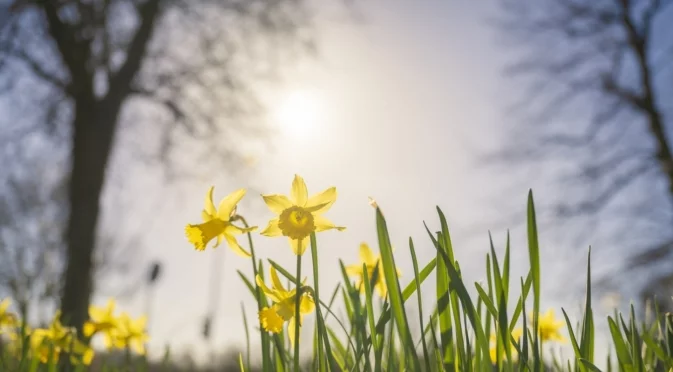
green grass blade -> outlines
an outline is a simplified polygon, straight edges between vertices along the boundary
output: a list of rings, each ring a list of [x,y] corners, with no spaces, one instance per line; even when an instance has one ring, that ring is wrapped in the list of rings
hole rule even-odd
[[[579,359],[582,357],[580,348],[579,346],[574,332],[570,321],[568,316],[564,309],[562,307],[562,312],[566,321],[567,328],[570,338],[573,349],[575,353],[576,358]],[[584,369],[583,365],[581,365],[580,364],[581,370],[585,370]]]
[[[510,332],[515,328],[518,321],[519,316],[523,313],[524,314],[523,318],[525,318],[525,309],[523,309],[524,302],[525,302],[529,294],[532,282],[532,274],[530,271],[526,279],[525,283],[523,285],[522,292],[521,296],[518,301],[512,316],[510,327]]]
[[[543,367],[539,353],[540,349],[539,342],[539,323],[540,297],[540,258],[536,217],[532,190],[529,190],[528,196],[527,217],[527,230],[529,254],[530,264],[533,281],[534,304],[533,307],[533,329],[535,330],[533,342],[534,362],[534,372],[540,372]]]
[[[399,284],[396,268],[391,245],[385,220],[381,212],[380,208],[376,208],[376,219],[379,247],[384,274],[395,321],[400,338],[404,345],[410,355],[415,355],[414,345],[411,336],[401,291]],[[417,358],[410,358],[416,371],[420,370],[420,363]]]
[[[318,258],[316,237],[313,231],[310,236],[310,240],[313,272],[314,286],[313,290],[315,303],[320,303],[319,289]],[[323,331],[325,327],[322,317],[316,315],[317,341],[317,351],[319,371],[324,372],[325,368],[324,359],[325,359],[324,352],[322,347],[324,335]]]
[[[249,328],[245,310],[243,303],[241,303],[241,308],[245,333],[246,347],[246,362],[245,364],[248,370],[250,370],[250,339]]]
[[[633,364],[631,354],[627,345],[623,337],[619,327],[616,323],[612,318],[608,316],[608,322],[609,328],[612,338],[613,344],[615,348],[619,364],[621,365],[623,369],[632,368]]]
[[[436,266],[436,258],[433,258],[420,272],[418,276],[418,281],[415,280],[409,283],[402,292],[403,298],[405,302],[416,292],[419,285],[423,283],[426,278],[432,273]]]
[[[476,340],[481,348],[485,358],[486,359],[490,358],[488,352],[489,348],[488,341],[481,326],[479,314],[477,314],[471,299],[460,276],[453,265],[451,265],[447,253],[442,250],[441,248],[437,247],[439,253],[449,276],[452,289],[456,291],[457,295],[461,301],[465,312],[469,320],[476,335]]]
[[[423,328],[423,316],[422,301],[422,297],[420,289],[420,282],[417,258],[414,247],[413,241],[410,236],[409,241],[410,250],[414,272],[414,281],[416,284],[416,289],[418,305],[419,317],[419,324],[421,331]],[[423,352],[423,356],[426,369],[428,372],[431,369],[429,356],[426,342],[425,337],[421,335],[422,348]]]
[[[453,370],[455,361],[453,353],[453,332],[451,320],[451,316],[449,278],[447,266],[449,261],[445,261],[441,259],[441,254],[447,255],[438,244],[437,246],[436,289],[437,303],[441,348],[441,353],[444,365],[443,369],[448,370]]]
[[[593,363],[594,351],[594,333],[593,314],[591,300],[591,250],[589,247],[587,270],[587,280],[586,289],[585,310],[584,319],[582,332],[583,331],[580,343],[581,356],[587,361]]]
[[[600,369],[589,361],[583,358],[580,358],[580,362],[586,367],[590,370],[596,372],[602,372]]]
[[[501,280],[506,302],[508,302],[509,298],[510,264],[510,236],[509,231],[507,231],[506,246],[505,255]]]
[[[366,304],[366,313],[370,332],[370,336],[368,340],[372,345],[374,349],[375,361],[374,368],[375,372],[380,372],[382,367],[381,364],[382,346],[379,341],[379,339],[376,335],[376,327],[374,319],[373,297],[372,288],[370,281],[364,280]],[[366,264],[363,264],[363,272],[366,278],[369,275],[367,269]]]
[[[477,290],[479,297],[479,298],[484,304],[487,310],[493,317],[497,319],[498,313],[498,311],[495,306],[491,300],[489,296],[481,286],[480,284],[475,282],[475,287]]]

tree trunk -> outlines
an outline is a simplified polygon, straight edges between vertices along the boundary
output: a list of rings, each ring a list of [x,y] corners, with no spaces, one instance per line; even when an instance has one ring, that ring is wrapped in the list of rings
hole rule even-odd
[[[72,164],[69,188],[70,212],[67,228],[67,264],[64,274],[64,283],[61,304],[63,322],[79,330],[88,317],[88,307],[93,288],[94,252],[100,206],[100,198],[104,184],[107,166],[113,144],[115,129],[121,106],[121,100],[106,99],[101,101],[96,100],[92,94],[83,94],[75,99],[75,115],[73,125]]]

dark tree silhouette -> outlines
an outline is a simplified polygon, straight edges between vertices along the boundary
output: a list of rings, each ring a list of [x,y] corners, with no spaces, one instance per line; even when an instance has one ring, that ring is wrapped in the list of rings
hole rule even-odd
[[[242,142],[264,136],[265,130],[253,119],[261,110],[252,82],[269,74],[291,54],[312,48],[311,12],[304,0],[16,0],[0,14],[0,105],[5,108],[0,119],[3,141],[19,142],[38,131],[53,141],[66,146],[69,160],[67,183],[68,216],[65,225],[65,264],[62,285],[61,308],[64,322],[79,329],[86,318],[93,286],[101,194],[106,184],[106,172],[120,130],[137,131],[142,152],[166,163],[181,165],[194,162],[203,167],[221,164],[223,159],[233,163],[241,158]]]
[[[522,99],[513,106],[518,121],[524,122],[514,130],[506,148],[497,153],[497,164],[518,164],[538,172],[543,168],[558,181],[559,191],[552,203],[552,221],[572,220],[584,227],[579,236],[596,238],[599,229],[608,229],[606,240],[620,248],[612,257],[625,256],[619,277],[628,280],[619,282],[604,277],[603,284],[638,284],[641,295],[668,294],[673,273],[670,269],[673,233],[673,161],[670,136],[673,93],[673,1],[667,0],[500,0],[497,28],[509,41],[516,58],[506,72],[525,87]],[[634,280],[633,273],[645,268],[649,271]]]

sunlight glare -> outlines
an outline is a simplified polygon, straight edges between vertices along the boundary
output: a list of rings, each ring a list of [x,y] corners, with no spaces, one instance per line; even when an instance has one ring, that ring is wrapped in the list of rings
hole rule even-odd
[[[303,139],[312,136],[315,132],[321,121],[321,117],[324,113],[321,106],[321,101],[317,93],[313,91],[303,90],[296,90],[289,93],[281,100],[280,104],[276,110],[274,119],[286,136],[297,139]]]

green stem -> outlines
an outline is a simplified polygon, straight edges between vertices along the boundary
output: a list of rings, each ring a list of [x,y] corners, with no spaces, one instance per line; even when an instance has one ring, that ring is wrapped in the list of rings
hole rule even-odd
[[[310,238],[312,257],[312,262],[314,281],[314,302],[316,303],[316,307],[320,307],[318,267],[317,246],[315,234],[313,231]],[[318,363],[320,370],[322,370],[324,361],[323,360],[323,337],[327,337],[323,334],[323,330],[320,323],[323,320],[318,316],[316,316],[316,322],[318,341]]]
[[[258,307],[258,312],[262,310],[263,306],[261,302],[261,292],[260,288],[256,283],[256,279],[258,274],[257,263],[251,233],[247,233],[252,262],[256,295],[256,300]],[[262,365],[263,372],[271,370],[271,363],[268,335],[265,331],[260,320],[259,328],[262,341],[263,367]],[[240,220],[246,229],[250,227],[244,217],[239,215],[234,215],[231,220]]]
[[[301,255],[299,252],[297,255],[297,264],[296,262],[297,269],[295,289],[296,289],[295,304],[295,318],[294,341],[294,372],[300,372],[299,364],[300,366],[299,355],[299,346],[300,312],[301,290]],[[301,248],[301,239],[298,244]],[[291,332],[293,330],[288,330]]]

